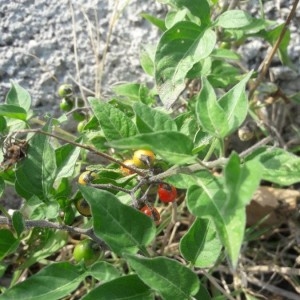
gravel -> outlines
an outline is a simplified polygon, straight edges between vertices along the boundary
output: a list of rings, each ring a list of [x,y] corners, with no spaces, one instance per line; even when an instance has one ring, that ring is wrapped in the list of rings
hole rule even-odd
[[[80,79],[83,86],[93,91],[95,90],[95,67],[96,57],[101,60],[104,51],[115,1],[93,0],[73,0],[71,9],[70,1],[60,0],[56,1],[28,0],[11,1],[0,0],[0,96],[3,102],[10,85],[10,80],[14,80],[29,91],[32,96],[34,106],[42,111],[58,111],[58,102],[56,92],[60,83],[78,81],[75,59],[73,30],[75,29]],[[102,80],[102,93],[104,97],[111,94],[111,86],[122,81],[145,81],[149,80],[142,70],[139,63],[139,53],[142,43],[152,43],[158,39],[158,31],[139,15],[144,12],[158,16],[164,14],[164,6],[154,1],[149,2],[133,1],[126,7],[114,27],[112,33]],[[92,47],[90,29],[93,33],[93,40],[99,39],[97,54]],[[71,19],[74,15],[74,23]]]
[[[34,106],[42,111],[50,111],[54,113],[58,111],[57,89],[60,83],[78,81],[78,73],[76,69],[73,32],[75,28],[80,80],[82,85],[91,91],[95,91],[95,67],[96,57],[101,60],[104,52],[111,18],[116,1],[94,0],[61,0],[55,1],[35,0],[24,0],[14,1],[0,0],[0,96],[3,102],[10,85],[10,80],[14,80],[30,91]],[[102,78],[102,96],[106,98],[112,95],[111,87],[118,82],[146,82],[150,80],[140,67],[139,54],[142,44],[147,43],[155,43],[159,37],[159,31],[140,16],[142,11],[162,18],[166,12],[166,7],[156,1],[145,1],[131,0],[125,8],[113,29],[107,54],[104,72]],[[292,64],[289,68],[281,66],[278,59],[274,61],[274,65],[271,70],[274,74],[275,82],[292,92],[296,92],[299,85],[300,61],[299,55],[300,47],[300,8],[299,6],[291,25],[291,41],[288,51]],[[268,51],[268,45],[261,40],[255,38],[247,41],[240,47],[239,52],[242,56],[244,62],[249,69],[258,67]],[[279,1],[264,1],[264,10],[267,17],[275,20],[279,23],[283,23],[288,16],[293,1],[289,0]],[[258,0],[248,0],[244,5],[249,13],[256,16],[260,14]],[[92,46],[89,31],[93,31],[93,40],[99,39],[98,48],[95,53]],[[119,8],[127,1],[123,0]],[[71,17],[74,16],[74,24]]]

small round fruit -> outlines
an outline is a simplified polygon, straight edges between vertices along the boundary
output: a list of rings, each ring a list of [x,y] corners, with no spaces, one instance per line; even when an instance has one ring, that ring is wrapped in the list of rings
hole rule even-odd
[[[231,45],[230,42],[221,42],[220,47],[222,49],[230,49]]]
[[[72,96],[73,92],[72,85],[68,84],[64,84],[60,85],[58,89],[58,93],[59,97],[64,98],[64,97],[68,97]]]
[[[160,215],[156,208],[155,207],[151,207],[147,205],[143,206],[140,210],[142,212],[153,219],[157,226],[160,222]]]
[[[177,196],[177,191],[175,187],[171,185],[164,183],[160,183],[158,187],[158,195],[160,200],[165,203],[173,202],[176,200]]]
[[[77,126],[77,130],[80,134],[81,133],[85,130],[85,125],[86,127],[87,121],[85,120],[80,122],[79,122]]]
[[[120,167],[120,168],[123,174],[123,175],[127,176],[128,175],[134,174],[135,172],[123,166]],[[133,159],[129,159],[127,160],[126,160],[122,163],[125,164],[127,166],[136,167],[135,163],[134,163]]]
[[[253,132],[248,130],[245,128],[240,128],[238,131],[238,135],[240,140],[243,141],[247,141],[251,140],[254,136],[254,133]]]
[[[95,172],[91,171],[86,171],[82,173],[81,174],[78,179],[78,183],[82,185],[87,185],[91,183],[91,182],[97,178],[97,174]]]
[[[133,155],[133,160],[135,165],[139,168],[143,168],[143,169],[151,167],[155,159],[155,155],[152,151],[148,150],[136,150]]]
[[[81,198],[83,199],[77,199],[74,204],[75,204],[75,206],[78,212],[82,215],[86,217],[90,217],[92,216],[90,207],[88,203],[85,199]]]
[[[87,239],[80,241],[74,248],[73,252],[73,256],[76,262],[79,262],[83,260],[85,264],[89,265],[95,262],[99,257],[101,252],[99,247],[98,244],[93,241],[89,239]]]
[[[60,103],[60,105],[59,105],[61,110],[66,112],[70,111],[73,107],[73,102],[70,101],[65,98],[63,98]]]
[[[247,123],[243,125],[243,126],[239,128],[238,132],[238,136],[241,141],[247,141],[251,140],[254,136],[255,132],[255,124],[248,122]]]

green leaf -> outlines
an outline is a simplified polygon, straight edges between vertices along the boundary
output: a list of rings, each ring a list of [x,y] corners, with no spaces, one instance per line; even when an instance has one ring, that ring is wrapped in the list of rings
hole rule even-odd
[[[142,13],[139,15],[148,21],[152,24],[154,25],[162,31],[165,31],[166,29],[165,23],[164,20],[157,18],[151,15],[144,13]]]
[[[39,220],[42,219],[56,219],[58,216],[60,207],[57,201],[53,199],[48,199],[47,202],[42,202],[38,205],[36,206],[32,212],[31,217],[33,219]]]
[[[194,297],[195,300],[210,300],[212,299],[210,295],[210,294],[205,287],[206,286],[201,286],[200,290],[198,292]],[[218,299],[214,297],[215,300]]]
[[[11,83],[11,87],[6,97],[6,104],[12,105],[14,106],[18,106],[22,108],[26,111],[27,111],[30,109],[31,105],[31,98],[29,93],[17,83],[12,81]]]
[[[104,261],[98,261],[89,267],[88,272],[89,274],[98,280],[101,281],[102,285],[105,282],[107,282],[120,277],[121,275],[119,270],[118,270],[112,265]]]
[[[20,237],[20,236],[25,229],[25,224],[23,216],[20,211],[15,211],[13,214],[12,219],[12,223],[14,228],[16,232],[18,237]]]
[[[200,283],[196,274],[186,267],[175,260],[170,259],[166,257],[147,258],[137,255],[126,255],[127,262],[136,272],[139,277],[149,286],[160,294],[165,300],[184,299],[190,299],[199,291]]]
[[[59,263],[54,263],[42,269],[41,271],[22,282],[5,291],[5,293],[0,296],[0,300],[13,300],[17,299],[28,300],[45,300],[43,299],[51,300],[55,300],[60,299],[66,296],[77,288],[81,281],[84,279],[85,275],[80,267],[72,265],[71,263],[65,262]]]
[[[91,291],[86,296],[81,299],[86,300],[103,299],[116,300],[141,300],[139,299],[148,300],[153,300],[152,290],[140,280],[137,275],[127,275],[102,284]]]
[[[206,25],[210,23],[210,7],[207,1],[205,0],[195,0],[191,1],[181,0],[169,0],[168,3],[175,5],[178,9],[187,8],[192,15],[201,19],[201,24],[205,24]]]
[[[0,117],[0,133],[3,133],[7,128],[7,123],[5,117],[1,116]]]
[[[28,268],[32,265],[41,260],[55,253],[60,249],[66,245],[68,238],[68,234],[63,231],[55,231],[51,229],[46,229],[42,230],[38,228],[32,233],[31,240],[31,245],[36,244],[35,247],[31,247],[27,252],[26,259],[23,264],[19,266],[20,269],[24,269]]]
[[[217,19],[215,23],[216,26],[218,26],[229,29],[232,28],[241,28],[245,26],[250,25],[252,21],[252,19],[251,15],[244,11],[240,10],[228,10],[221,14]]]
[[[215,88],[227,88],[229,84],[230,85],[236,84],[236,83],[240,81],[240,74],[238,69],[232,65],[228,63],[223,59],[217,59],[212,62],[210,74],[206,74],[209,81],[213,86]]]
[[[52,188],[56,173],[56,167],[55,154],[54,150],[51,145],[49,137],[45,135],[41,134],[35,134],[29,143],[27,153],[25,158],[20,162],[16,172],[16,179],[20,188],[32,195],[36,195],[42,200],[47,202],[50,192]],[[51,128],[51,124],[47,124],[43,130],[46,131]]]
[[[237,262],[245,230],[245,220],[246,218],[245,207],[250,201],[253,194],[260,184],[261,172],[260,165],[254,162],[247,164],[241,166],[237,154],[232,154],[224,170],[225,176],[225,183],[222,182],[220,178],[215,178],[206,185],[201,181],[198,182],[198,186],[192,186],[188,189],[187,198],[187,205],[190,211],[199,218],[211,218],[214,222],[220,239],[225,248],[234,267]]]
[[[142,45],[142,48],[140,52],[140,62],[142,67],[145,72],[146,73],[151,76],[154,77],[155,70],[154,69],[154,64],[155,56],[156,46],[150,45]]]
[[[217,100],[216,95],[213,88],[207,79],[203,77],[202,82],[202,88],[198,96],[196,104],[196,112],[198,121],[200,125],[206,131],[212,135],[218,137],[223,137],[223,131],[224,127],[222,126],[226,121],[226,117],[224,112],[220,106]]]
[[[3,104],[1,105],[0,106],[0,116],[3,116],[14,119],[18,119],[24,121],[26,120],[27,116],[27,114],[25,110],[21,107],[15,105]]]
[[[284,150],[279,148],[269,147],[262,147],[251,154],[245,159],[250,162],[259,162],[262,166],[262,179],[281,185],[286,186],[294,184],[300,181],[300,158],[297,156]]]
[[[281,41],[278,50],[279,57],[283,64],[292,66],[288,53],[287,48],[288,47],[290,42],[291,34],[289,29],[287,29],[282,40]],[[276,42],[285,26],[285,24],[280,24],[282,25],[279,25],[273,29],[268,31],[262,31],[261,30],[260,35],[271,44],[274,45]]]
[[[13,234],[10,230],[6,229],[0,229],[0,261],[6,256],[14,252],[17,248],[19,244],[19,240],[15,238]]]
[[[200,129],[195,135],[194,139],[195,147],[193,151],[193,153],[197,153],[201,151],[204,151],[206,156],[207,151],[206,151],[203,149],[210,147],[208,146],[212,143],[213,139],[215,139],[210,133],[203,131]]]
[[[101,126],[102,129],[107,140],[114,140],[121,139],[127,137],[136,135],[136,128],[134,124],[129,117],[128,117],[120,110],[108,103],[106,103],[98,99],[89,97],[89,101],[92,109]]]
[[[187,232],[182,238],[180,242],[180,250],[183,256],[186,260],[190,262],[197,267],[204,268],[208,268],[214,265],[220,254],[222,246],[218,237],[216,233],[215,227],[211,220],[197,218]]]
[[[184,134],[192,139],[194,139],[195,136],[198,129],[198,127],[195,120],[194,116],[192,117],[187,117],[184,121],[180,129],[180,132]]]
[[[72,176],[78,157],[80,153],[80,148],[78,147],[74,147],[74,146],[70,144],[66,144],[61,147],[55,150],[56,162],[57,168],[57,172],[56,179],[58,179]]]
[[[233,152],[230,157],[226,165],[224,170],[225,180],[225,184],[227,195],[227,208],[231,210],[231,207],[244,207],[248,204],[251,199],[253,194],[259,186],[262,176],[262,168],[260,163],[253,161],[242,165],[239,157],[237,153]]]
[[[211,85],[207,79],[203,78],[202,83],[202,88],[197,99],[196,107],[196,111],[199,123],[207,132],[219,138],[223,138],[225,137],[234,131],[242,124],[246,117],[248,110],[248,103],[245,91],[246,84],[253,72],[249,72],[244,78],[217,101],[215,93]]]
[[[219,49],[215,49],[212,53],[211,56],[215,58],[231,60],[239,60],[241,59],[240,55],[239,55],[234,51],[230,49],[226,49],[218,48]]]
[[[122,96],[129,97],[135,100],[139,100],[139,92],[141,84],[135,83],[121,83],[123,84],[118,84],[113,86],[112,89],[118,96]]]
[[[193,65],[208,56],[212,52],[216,42],[216,33],[209,28],[203,28],[191,22],[183,21],[176,24],[164,33],[159,42],[156,53],[155,60],[155,79],[160,98],[166,108],[170,108],[177,98],[185,88],[185,78],[188,72],[192,69]]]
[[[9,266],[3,263],[0,263],[0,277],[2,278],[4,276],[5,272]]]
[[[232,132],[238,128],[244,121],[246,117],[248,110],[248,100],[246,95],[245,90],[246,85],[252,74],[251,70],[243,79],[225,94],[219,99],[219,103],[226,115],[226,120],[229,125],[229,132],[227,133]]]
[[[3,178],[1,176],[0,179],[0,197],[2,197],[5,187],[5,182]]]
[[[109,146],[124,149],[149,149],[159,155],[165,160],[171,163],[176,164],[183,164],[194,160],[194,156],[192,155],[193,143],[188,137],[181,133],[172,131],[162,131],[137,135],[136,136],[125,139],[110,142]]]
[[[195,185],[206,186],[210,186],[212,182],[214,182],[217,190],[223,186],[221,185],[217,186],[217,183],[211,173],[205,170],[203,170],[190,174],[191,170],[187,170],[188,174],[181,173],[168,177],[168,182],[181,189],[188,189],[190,186]]]
[[[89,203],[92,211],[93,221],[93,225],[95,233],[98,237],[106,242],[112,250],[117,253],[126,252],[134,253],[143,248],[151,243],[155,236],[155,228],[151,219],[142,213],[131,207],[120,202],[116,196],[106,191],[84,186],[78,186],[83,196]]]
[[[170,10],[167,14],[165,18],[165,24],[167,28],[168,30],[176,24],[180,22],[185,21],[188,19],[187,15],[188,11],[185,9],[181,10],[174,11],[176,10]],[[194,22],[199,25],[198,23],[200,22]],[[188,20],[191,21],[193,20]]]
[[[177,127],[175,122],[169,115],[162,112],[157,109],[153,109],[146,105],[141,103],[135,103],[133,107],[136,115],[136,124],[138,129],[140,133],[146,133],[160,131],[177,131]]]

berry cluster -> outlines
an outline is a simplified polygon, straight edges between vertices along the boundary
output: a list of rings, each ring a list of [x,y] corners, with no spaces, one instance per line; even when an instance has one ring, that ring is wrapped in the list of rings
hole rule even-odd
[[[68,112],[72,113],[73,119],[78,122],[77,129],[78,132],[82,132],[87,122],[87,119],[88,115],[84,112],[83,107],[84,102],[80,99],[76,99],[72,86],[73,85],[67,84],[63,84],[59,86],[58,91],[58,95],[61,99],[60,105],[60,109],[64,112],[68,113]]]
[[[156,158],[155,154],[151,150],[139,149],[134,152],[132,158],[125,160],[122,164],[120,168],[122,174],[126,176],[134,174],[138,170],[144,170],[148,169],[150,174],[154,174],[154,166]],[[168,203],[175,202],[177,198],[177,191],[175,187],[167,183],[159,182],[160,183],[151,184],[150,187],[157,187],[156,192],[159,200],[164,203]],[[138,205],[134,206],[147,216],[151,217],[156,224],[160,224],[160,214],[157,209],[149,202],[146,196],[147,192],[145,192],[137,201]],[[82,215],[86,217],[91,217],[91,210],[87,201],[81,197],[77,197],[73,202],[78,212]],[[95,180],[99,178],[99,175],[94,171],[83,171],[78,178],[78,184],[83,185],[88,185],[94,183]],[[130,168],[124,167],[126,166]]]

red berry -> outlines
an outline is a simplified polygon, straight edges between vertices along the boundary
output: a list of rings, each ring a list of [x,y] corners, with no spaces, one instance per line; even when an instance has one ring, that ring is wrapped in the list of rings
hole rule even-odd
[[[158,195],[160,200],[165,203],[174,202],[177,197],[177,191],[175,187],[171,185],[164,183],[160,183],[158,187]]]
[[[145,205],[146,206],[144,206],[139,210],[142,212],[153,219],[157,225],[160,223],[160,215],[156,208]]]

